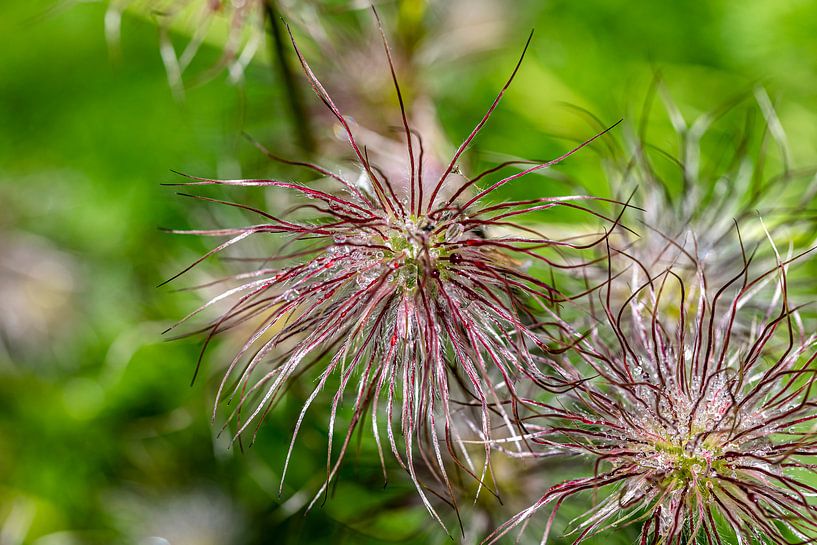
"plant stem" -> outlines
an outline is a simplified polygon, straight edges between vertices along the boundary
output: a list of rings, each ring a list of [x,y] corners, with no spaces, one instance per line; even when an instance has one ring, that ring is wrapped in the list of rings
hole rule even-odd
[[[299,86],[293,72],[286,52],[280,24],[280,18],[275,0],[265,0],[264,7],[269,26],[271,38],[271,51],[277,62],[278,68],[285,87],[291,119],[297,133],[300,146],[308,155],[314,151],[315,143],[310,122],[303,105]]]

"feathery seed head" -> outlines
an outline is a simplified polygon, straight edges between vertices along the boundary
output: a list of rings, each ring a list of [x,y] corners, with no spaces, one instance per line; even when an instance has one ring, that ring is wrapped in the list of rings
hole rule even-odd
[[[634,192],[634,203],[643,209],[638,238],[622,230],[611,238],[611,246],[630,258],[612,262],[616,273],[628,268],[629,284],[621,283],[613,298],[622,303],[634,288],[651,278],[658,278],[668,269],[681,276],[690,291],[701,285],[697,276],[701,271],[710,285],[721,286],[729,281],[732,269],[724,264],[738,263],[750,256],[758,268],[775,267],[775,254],[767,243],[767,229],[779,240],[785,239],[794,250],[810,242],[813,215],[806,209],[816,192],[813,169],[793,169],[786,136],[768,93],[762,87],[693,118],[683,115],[660,81],[656,81],[648,94],[644,111],[637,125],[625,125],[622,147],[611,145],[608,178],[615,191]],[[661,124],[661,114],[651,114],[648,106],[657,92],[664,98],[666,120],[674,134],[672,138],[647,134],[648,127]],[[665,294],[662,302],[677,311],[678,302]],[[606,276],[606,264],[598,274]],[[804,192],[804,182],[812,180]]]
[[[650,296],[630,298],[621,309],[603,302],[598,329],[578,342],[574,354],[597,378],[583,381],[564,374],[563,380],[575,387],[568,398],[528,400],[533,411],[525,438],[543,456],[557,452],[579,454],[593,461],[594,475],[567,481],[548,489],[537,502],[508,521],[488,539],[493,542],[545,506],[553,504],[545,538],[563,501],[577,493],[604,489],[609,495],[578,519],[577,542],[612,527],[641,523],[641,543],[679,544],[685,542],[724,543],[721,536],[747,542],[784,544],[810,541],[817,533],[817,507],[810,498],[817,490],[810,479],[817,440],[813,427],[817,412],[812,396],[817,372],[814,368],[816,335],[805,335],[798,325],[798,310],[790,305],[786,292],[786,268],[790,261],[754,277],[747,274],[748,265],[733,274],[734,286],[722,285],[712,295],[699,285],[697,302],[687,301],[681,293],[681,316],[666,311],[660,300],[671,282],[687,293],[693,291],[671,270],[662,277],[641,287]],[[779,287],[775,295],[756,290],[771,275],[778,274]],[[738,324],[753,324],[744,335],[735,335]],[[740,320],[737,315],[747,312],[753,316]],[[759,309],[757,299],[765,299],[767,304]]]
[[[287,240],[276,255],[258,260],[259,267],[225,280],[237,284],[190,314],[183,322],[214,305],[232,300],[225,311],[205,327],[208,343],[215,335],[250,321],[255,329],[230,363],[217,395],[237,400],[232,413],[238,436],[259,422],[298,376],[316,368],[316,381],[296,422],[284,473],[306,412],[330,384],[335,391],[330,404],[326,487],[337,473],[356,426],[370,413],[373,433],[382,464],[384,443],[404,469],[408,471],[426,508],[442,524],[416,475],[415,455],[432,467],[454,499],[444,460],[454,458],[461,431],[451,406],[460,396],[477,408],[481,436],[490,437],[490,413],[497,413],[505,427],[514,428],[512,416],[515,378],[542,374],[529,351],[548,348],[526,324],[537,323],[536,308],[565,299],[556,289],[516,266],[520,257],[553,267],[560,265],[541,251],[556,248],[564,252],[581,246],[573,240],[556,240],[514,221],[522,215],[562,207],[588,212],[587,197],[541,198],[495,204],[485,202],[497,189],[526,175],[559,162],[603,133],[548,163],[522,162],[526,167],[476,190],[481,179],[519,163],[502,164],[470,178],[459,175],[458,160],[489,118],[519,68],[519,64],[486,113],[441,172],[423,172],[423,144],[402,113],[407,168],[399,181],[374,162],[293,41],[295,50],[309,82],[343,130],[361,175],[354,181],[316,164],[282,159],[268,152],[272,159],[311,170],[342,191],[317,189],[315,185],[269,179],[237,180],[194,179],[191,185],[255,186],[298,193],[304,201],[282,217],[244,204],[199,198],[242,209],[262,218],[265,223],[227,229],[186,232],[229,238],[193,265],[250,237],[277,233]],[[349,425],[335,452],[333,432],[341,414]],[[489,468],[488,445],[482,467],[465,470],[482,483]],[[384,36],[386,57],[401,108],[403,101]],[[514,235],[492,235],[494,226]],[[430,185],[423,177],[433,175]]]

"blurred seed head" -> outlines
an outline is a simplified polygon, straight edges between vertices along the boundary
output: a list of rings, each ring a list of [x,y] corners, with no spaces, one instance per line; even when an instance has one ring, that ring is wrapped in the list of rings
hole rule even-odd
[[[505,43],[513,26],[514,15],[495,0],[423,0],[417,1],[395,0],[376,3],[377,7],[390,15],[385,21],[392,44],[394,67],[405,96],[412,102],[411,124],[425,139],[429,150],[436,151],[438,145],[443,144],[432,99],[434,78],[441,74],[455,72],[480,55]],[[343,109],[355,112],[356,123],[366,128],[380,131],[400,115],[389,71],[371,66],[382,57],[382,43],[380,34],[369,22],[370,2],[347,2],[344,9],[330,10],[319,3],[283,0],[281,9],[307,34],[317,51],[312,57],[325,85],[333,91],[333,97]],[[313,115],[325,118],[325,109],[313,109]]]
[[[218,42],[222,48],[221,56],[205,73],[197,75],[198,79],[206,79],[226,69],[231,80],[236,82],[242,79],[244,71],[257,52],[263,45],[265,0],[110,0],[105,18],[105,29],[108,40],[114,50],[118,47],[121,30],[121,21],[124,13],[131,13],[152,18],[158,21],[161,31],[160,51],[170,85],[180,97],[183,93],[184,86],[183,77],[190,67],[202,46],[209,41]],[[174,45],[170,35],[175,32],[188,33],[190,37],[181,48]]]
[[[669,268],[682,277],[691,291],[703,285],[696,276],[702,273],[711,285],[719,286],[728,282],[735,264],[751,259],[757,268],[767,269],[775,267],[776,255],[767,241],[767,231],[777,240],[786,242],[779,250],[784,256],[791,255],[811,243],[814,217],[809,207],[817,189],[814,169],[797,169],[790,164],[787,139],[769,96],[761,87],[732,99],[717,108],[690,119],[684,115],[659,79],[650,91],[639,125],[625,124],[623,148],[610,147],[608,177],[615,193],[634,194],[634,204],[643,209],[639,217],[638,236],[622,230],[610,239],[613,251],[622,253],[625,258],[614,260],[615,273],[623,273],[630,279],[615,296],[619,303],[646,279],[659,277]],[[651,136],[650,127],[658,124],[662,116],[651,114],[651,104],[660,97],[664,105],[664,116],[677,136],[673,141]],[[665,297],[664,303],[677,308],[678,302]],[[606,275],[605,260],[599,274]]]
[[[183,95],[185,77],[202,47],[212,44],[223,49],[218,60],[204,72],[195,74],[191,83],[212,77],[226,70],[231,81],[241,82],[246,68],[265,46],[265,34],[272,20],[278,25],[277,18],[284,17],[305,28],[318,45],[326,62],[322,67],[326,81],[344,104],[344,98],[356,101],[349,105],[361,113],[383,111],[391,82],[379,72],[368,70],[370,58],[379,51],[379,36],[363,26],[364,31],[357,36],[348,28],[342,31],[324,23],[328,15],[346,15],[368,10],[373,3],[350,0],[332,3],[311,0],[109,0],[104,25],[109,43],[114,51],[118,49],[123,14],[130,13],[156,20],[161,28],[161,56],[171,85],[179,96]],[[395,39],[395,65],[406,86],[412,88],[411,95],[421,94],[413,83],[432,65],[447,66],[499,45],[511,27],[508,13],[497,0],[450,0],[393,0],[377,4],[384,9],[393,8],[395,25],[388,30]],[[174,33],[189,35],[187,41],[171,40]],[[355,108],[367,104],[376,108]]]

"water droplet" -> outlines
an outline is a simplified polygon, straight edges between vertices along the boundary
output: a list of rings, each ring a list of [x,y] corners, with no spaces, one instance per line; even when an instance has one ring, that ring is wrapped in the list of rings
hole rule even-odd
[[[458,223],[452,223],[447,229],[445,235],[445,239],[449,242],[456,242],[464,232],[464,229],[462,225]]]
[[[283,295],[283,296],[286,301],[290,302],[294,300],[298,297],[299,293],[295,288],[287,290]]]
[[[363,288],[367,286],[374,280],[375,276],[370,273],[360,273],[356,278],[356,282],[359,287]]]
[[[335,234],[333,238],[336,243],[342,243],[346,242],[347,238],[345,234],[339,233]]]

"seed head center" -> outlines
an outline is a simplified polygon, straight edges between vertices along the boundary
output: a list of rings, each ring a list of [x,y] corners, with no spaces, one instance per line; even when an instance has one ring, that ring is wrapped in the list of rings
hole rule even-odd
[[[456,248],[452,247],[464,232],[460,224],[437,225],[427,218],[420,217],[392,223],[380,243],[389,250],[385,252],[384,260],[394,271],[392,279],[412,292],[421,284],[427,285],[438,279],[445,279],[449,273],[451,265],[456,264],[459,260],[451,257],[456,255]]]

